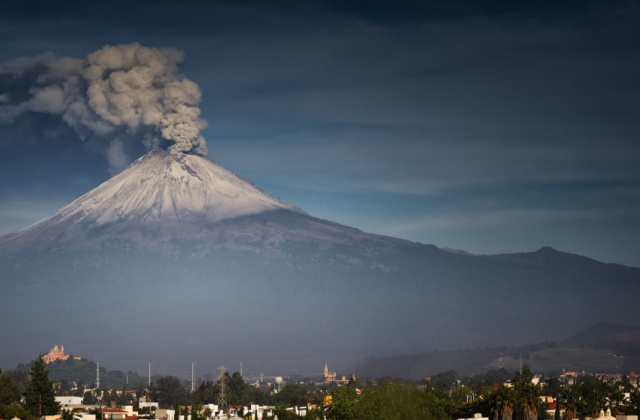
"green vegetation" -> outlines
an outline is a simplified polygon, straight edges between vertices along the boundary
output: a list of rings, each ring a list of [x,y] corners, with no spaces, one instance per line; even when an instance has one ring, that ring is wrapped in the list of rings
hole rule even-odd
[[[37,418],[31,414],[31,413],[24,409],[20,403],[21,395],[20,389],[13,380],[11,375],[7,374],[2,374],[0,377],[0,418],[9,419],[14,417],[18,417],[24,420],[36,420]],[[2,372],[0,369],[0,375]]]
[[[374,387],[366,387],[359,396],[353,384],[336,388],[332,393],[333,402],[328,410],[328,418],[332,420],[365,420],[382,418],[392,420],[398,419],[417,420],[422,419],[426,420],[451,418],[450,405],[446,396],[430,388],[426,390],[421,390],[414,386],[399,383],[387,382]]]
[[[69,384],[73,382],[77,383],[79,388],[83,386],[91,387],[95,386],[97,367],[96,363],[83,358],[78,360],[71,357],[67,360],[57,360],[47,365],[52,380],[60,383],[63,391],[66,391],[65,384]],[[148,377],[143,377],[134,372],[129,372],[125,373],[118,370],[107,371],[104,367],[100,367],[100,382],[101,387],[121,387],[128,383],[130,387],[134,388],[140,385],[146,385],[148,381]],[[16,367],[18,371],[28,372],[33,362],[26,364],[20,364]]]
[[[227,404],[232,405],[265,404],[270,403],[270,398],[266,391],[251,386],[247,386],[239,372],[235,372],[231,375],[225,371],[226,380],[225,381],[227,386],[226,391]],[[220,388],[220,380],[215,382],[209,381],[203,381],[196,391],[191,397],[192,399],[198,397],[203,404],[217,404]]]
[[[459,418],[472,418],[474,413],[479,413],[494,420],[541,420],[550,418],[546,406],[539,397],[558,391],[560,407],[565,408],[570,418],[597,417],[600,411],[610,408],[613,414],[637,414],[640,409],[640,394],[627,379],[614,383],[609,383],[591,376],[584,376],[571,386],[559,383],[558,378],[550,378],[537,385],[532,382],[534,374],[526,364],[521,371],[514,374],[509,386],[502,386],[504,371],[493,371],[470,378],[459,378],[451,371],[435,376],[429,381],[421,385],[399,381],[384,380],[377,385],[366,385],[359,395],[354,386],[343,386],[332,391],[333,402],[328,411],[328,418],[332,420],[384,418],[389,419],[434,419],[451,420]],[[624,399],[624,392],[632,392],[631,399]],[[495,385],[489,386],[496,379]]]
[[[238,372],[225,373],[226,397],[230,406],[244,406],[253,404],[273,406],[272,414],[282,420],[305,418],[312,420],[326,417],[330,420],[366,419],[433,419],[452,420],[460,418],[472,418],[476,412],[494,420],[542,420],[551,418],[541,396],[557,397],[557,413],[562,407],[570,418],[597,417],[600,411],[609,408],[613,415],[640,415],[640,394],[637,390],[638,382],[632,383],[627,376],[599,377],[587,375],[578,376],[569,384],[557,377],[541,378],[534,382],[533,370],[527,365],[513,375],[504,369],[494,370],[470,377],[462,377],[452,370],[435,375],[420,382],[405,381],[386,377],[376,382],[350,381],[348,385],[303,383],[290,383],[275,392],[273,387],[269,389],[249,386]],[[62,412],[54,399],[54,380],[41,357],[30,365],[28,373],[17,369],[0,375],[0,419],[18,417],[23,420],[36,420],[43,415],[61,414],[64,420],[72,420],[71,412]],[[175,408],[179,420],[207,420],[213,414],[204,404],[217,403],[220,390],[220,381],[203,381],[193,393],[187,388],[186,382],[171,376],[158,377],[148,389],[139,384],[136,394],[159,403],[159,408]],[[137,401],[124,385],[83,393],[81,388],[73,393],[82,395],[84,404],[108,405],[132,405],[137,409]],[[317,406],[302,417],[293,414],[290,407],[306,407],[310,404]],[[65,377],[58,382],[60,393],[70,396],[71,390],[64,390],[63,381],[74,382],[73,377]],[[85,361],[66,371],[82,371],[91,363]],[[529,355],[543,354],[552,348],[534,349]],[[145,408],[140,410],[141,415],[153,416],[153,409]],[[333,400],[325,406],[325,399],[329,395]],[[632,398],[625,398],[624,392],[630,393]],[[240,416],[253,414],[240,411]]]
[[[30,377],[26,385],[24,393],[25,399],[24,408],[33,415],[39,417],[50,415],[58,414],[60,410],[60,405],[55,399],[55,393],[53,385],[53,381],[49,379],[46,364],[40,356],[32,365],[29,373]]]

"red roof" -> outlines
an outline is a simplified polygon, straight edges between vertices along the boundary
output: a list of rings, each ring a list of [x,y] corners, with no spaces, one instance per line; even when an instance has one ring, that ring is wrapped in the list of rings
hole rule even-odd
[[[549,402],[548,405],[548,410],[550,411],[554,411],[556,408],[557,402]],[[560,410],[562,412],[566,411],[565,410],[565,408],[561,407]]]

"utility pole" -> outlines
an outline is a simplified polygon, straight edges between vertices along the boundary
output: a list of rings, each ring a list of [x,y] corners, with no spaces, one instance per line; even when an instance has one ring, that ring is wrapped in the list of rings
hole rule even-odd
[[[523,369],[522,356],[522,355],[521,353],[520,356],[520,374],[522,378]]]
[[[218,399],[218,404],[220,411],[224,411],[227,405],[226,392],[226,379],[225,375],[226,371],[226,367],[222,366],[218,366],[218,370],[220,373],[220,389]]]

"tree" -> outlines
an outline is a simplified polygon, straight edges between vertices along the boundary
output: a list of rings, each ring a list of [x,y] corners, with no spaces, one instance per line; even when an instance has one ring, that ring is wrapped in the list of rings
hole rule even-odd
[[[572,387],[568,387],[563,390],[560,404],[565,407],[565,412],[564,419],[571,420],[577,418],[579,398],[578,394]]]
[[[181,412],[180,411],[180,406],[178,402],[176,401],[174,404],[174,419],[178,420],[180,417]]]
[[[71,410],[67,410],[65,408],[62,412],[61,420],[74,420],[73,416],[73,412]]]
[[[171,376],[165,376],[156,380],[155,389],[157,394],[155,396],[160,406],[159,408],[169,408],[173,406],[176,401],[186,401],[188,398],[188,394],[187,390],[183,385],[178,378]]]
[[[490,394],[490,398],[491,402],[490,409],[494,419],[511,420],[513,415],[516,397],[513,389],[505,386],[500,386],[497,390]]]
[[[535,375],[527,365],[523,365],[522,372],[516,372],[514,379],[514,387],[516,395],[516,406],[514,412],[516,418],[523,418],[526,420],[536,420],[539,418],[544,418],[547,414],[545,405],[540,398],[540,387],[531,383]]]
[[[619,388],[615,388],[609,397],[610,403],[610,407],[613,415],[619,415],[623,414],[620,408],[624,403],[625,399],[625,396]]]
[[[83,405],[93,405],[97,403],[97,399],[95,395],[91,392],[90,391],[86,391],[84,394],[82,402]]]
[[[13,383],[10,376],[6,375],[0,376],[0,405],[9,405],[20,400],[20,394],[17,387]],[[0,369],[0,373],[2,372]]]
[[[316,408],[308,411],[305,417],[305,419],[312,420],[323,420],[325,417],[324,409]]]
[[[432,385],[435,390],[444,393],[448,393],[453,387],[458,376],[457,371],[451,370],[446,372],[435,375],[432,378]]]
[[[242,376],[238,372],[234,372],[232,376],[227,378],[227,400],[228,404],[233,405],[238,405],[246,403],[245,398],[245,391],[246,385],[244,381]]]
[[[582,397],[581,397],[578,415],[582,418],[588,417],[597,418],[599,415],[600,410],[602,410],[604,406],[604,398],[600,392],[596,388],[583,388]]]
[[[538,387],[531,383],[529,383],[521,390],[520,399],[522,406],[525,420],[536,420],[538,417],[540,401],[539,396],[540,392]]]
[[[53,381],[49,380],[46,364],[40,355],[36,361],[32,365],[29,373],[30,377],[26,385],[24,393],[25,401],[24,406],[27,411],[36,416],[41,417],[47,415],[54,415],[59,413],[60,409],[60,405],[55,399],[55,393],[53,385]]]
[[[206,419],[203,414],[203,407],[202,402],[199,395],[196,395],[195,399],[192,405],[191,414],[191,416],[192,420],[206,420]]]
[[[327,418],[331,420],[375,420],[379,419],[394,420],[414,420],[451,419],[453,413],[462,405],[431,389],[424,391],[414,386],[400,383],[386,382],[374,387],[365,387],[359,396],[353,386],[345,385],[332,390],[332,402],[327,413]]]
[[[207,420],[212,417],[213,413],[211,409],[209,407],[205,407],[203,411],[202,412],[202,416],[204,420]]]
[[[546,395],[557,396],[557,395],[562,393],[562,387],[558,378],[556,377],[550,377],[552,378],[548,378],[545,382],[546,382],[545,391]]]
[[[637,392],[632,393],[630,397],[630,404],[629,413],[627,414],[636,415],[640,414],[640,391],[635,391]]]
[[[347,385],[336,388],[332,391],[332,403],[328,411],[328,418],[332,420],[358,420],[361,418],[358,411],[357,402],[357,395],[355,387]]]

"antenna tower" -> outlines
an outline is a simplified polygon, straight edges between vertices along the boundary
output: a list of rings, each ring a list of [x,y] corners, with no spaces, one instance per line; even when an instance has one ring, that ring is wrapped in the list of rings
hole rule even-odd
[[[191,391],[193,392],[195,391],[194,382],[194,362],[192,362],[191,383]]]
[[[148,366],[148,386],[150,387],[151,370],[151,363],[149,363]]]
[[[223,411],[227,408],[226,389],[226,378],[225,373],[227,369],[223,366],[218,366],[218,370],[220,373],[220,389],[218,399],[218,405],[220,410]]]
[[[96,385],[96,389],[99,389],[100,387],[99,365],[99,363],[97,363],[97,368]]]

